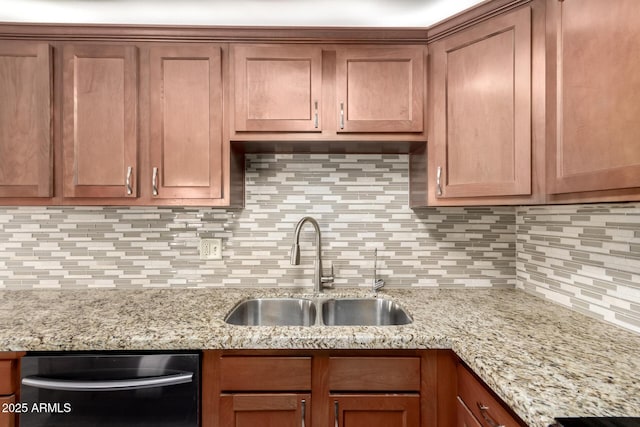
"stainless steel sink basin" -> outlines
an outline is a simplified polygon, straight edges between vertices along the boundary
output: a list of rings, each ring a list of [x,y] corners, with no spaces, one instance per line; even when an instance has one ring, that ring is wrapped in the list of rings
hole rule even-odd
[[[299,298],[257,298],[243,301],[236,305],[232,311],[225,317],[225,322],[236,325],[253,326],[309,326],[314,324],[316,319],[316,306],[312,300]]]
[[[333,299],[322,302],[322,316],[324,324],[330,326],[346,325],[353,326],[369,326],[402,325],[412,323],[412,319],[404,309],[396,302],[384,299],[371,298],[369,299]]]

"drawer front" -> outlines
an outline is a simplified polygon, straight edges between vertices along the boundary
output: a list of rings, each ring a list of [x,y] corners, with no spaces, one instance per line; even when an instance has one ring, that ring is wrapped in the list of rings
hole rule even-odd
[[[482,426],[471,412],[460,398],[461,397],[457,397],[457,403],[456,401],[457,409],[457,427],[482,427]]]
[[[420,391],[420,359],[416,357],[331,357],[329,361],[329,387],[331,391]]]
[[[14,413],[1,411],[6,404],[10,404],[15,403],[15,398],[14,394],[9,396],[4,396],[0,397],[0,427],[15,427],[15,419],[16,417]]]
[[[14,387],[16,383],[15,370],[15,361],[11,360],[0,360],[0,395],[7,395],[15,393]]]
[[[242,357],[222,357],[221,362],[220,382],[222,391],[302,391],[311,389],[311,357]]]
[[[457,368],[458,384],[458,394],[460,398],[473,414],[482,426],[492,427],[492,421],[496,425],[501,425],[507,427],[516,427],[524,425],[513,417],[502,403],[494,397],[484,384],[477,380],[463,365],[459,364]]]

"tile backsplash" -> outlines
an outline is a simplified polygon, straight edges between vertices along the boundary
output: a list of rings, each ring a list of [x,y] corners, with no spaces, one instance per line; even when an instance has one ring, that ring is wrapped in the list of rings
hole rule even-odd
[[[414,211],[408,208],[408,159],[406,155],[247,155],[245,210],[194,208],[38,207],[0,207],[0,288],[19,289],[37,287],[68,288],[93,287],[219,286],[242,287],[268,286],[311,287],[315,247],[312,226],[306,226],[301,236],[301,266],[290,266],[289,255],[295,225],[302,216],[311,215],[319,221],[322,233],[323,259],[327,270],[333,265],[337,286],[371,286],[374,248],[378,249],[379,274],[390,287],[515,287],[515,209],[510,207],[434,208]],[[223,260],[199,260],[198,238],[219,237],[223,239]]]
[[[517,209],[517,287],[530,293],[634,331],[640,333],[640,203],[608,204],[521,207]]]

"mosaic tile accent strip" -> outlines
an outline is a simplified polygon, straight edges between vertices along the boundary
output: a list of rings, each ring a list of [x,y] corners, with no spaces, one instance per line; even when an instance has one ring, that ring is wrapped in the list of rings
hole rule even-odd
[[[517,287],[527,292],[571,308],[575,310],[640,333],[640,203],[608,204],[522,207],[517,209]]]
[[[289,255],[295,225],[302,216],[312,215],[321,226],[323,263],[327,272],[333,264],[336,287],[366,287],[371,285],[373,274],[373,252],[377,247],[379,274],[389,287],[515,287],[515,209],[510,207],[436,208],[412,211],[408,206],[408,159],[406,155],[247,155],[245,208],[241,211],[204,208],[28,207],[0,207],[0,289],[117,287],[121,288],[206,286],[311,288],[315,247],[312,226],[306,225],[301,235],[301,266],[290,266]],[[199,260],[198,238],[223,238],[223,260]]]

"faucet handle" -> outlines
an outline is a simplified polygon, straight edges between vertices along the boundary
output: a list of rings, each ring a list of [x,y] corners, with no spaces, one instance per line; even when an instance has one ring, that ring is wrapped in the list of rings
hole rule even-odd
[[[321,280],[321,286],[322,288],[326,288],[333,289],[334,287],[334,271],[333,264],[331,264],[331,275],[329,276],[322,276],[320,280]]]

